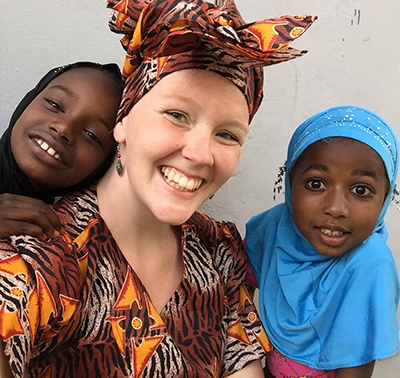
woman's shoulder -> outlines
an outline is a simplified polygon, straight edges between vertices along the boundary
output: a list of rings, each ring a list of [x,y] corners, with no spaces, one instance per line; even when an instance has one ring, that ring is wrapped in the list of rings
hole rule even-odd
[[[195,212],[191,218],[187,221],[187,226],[193,227],[198,235],[202,238],[210,239],[216,241],[216,240],[233,239],[233,240],[242,239],[236,226],[233,222],[229,221],[225,221],[217,220],[203,213],[199,212]]]
[[[89,188],[78,190],[62,197],[59,201],[52,206],[52,208],[59,218],[66,232],[72,237],[76,236],[85,229],[91,219],[98,213],[97,192],[97,186],[94,185]]]

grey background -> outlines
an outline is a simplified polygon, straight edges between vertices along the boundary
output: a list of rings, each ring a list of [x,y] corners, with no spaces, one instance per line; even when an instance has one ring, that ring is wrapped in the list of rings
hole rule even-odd
[[[280,196],[275,204],[272,199],[272,191],[278,167],[283,164],[289,139],[294,129],[304,120],[315,113],[331,106],[342,104],[353,104],[369,108],[384,117],[400,136],[400,66],[399,25],[400,3],[396,0],[367,1],[363,0],[307,0],[303,1],[293,0],[270,1],[260,0],[235,0],[246,22],[288,14],[316,14],[320,19],[292,46],[309,49],[309,53],[302,58],[265,69],[265,99],[251,126],[251,132],[244,148],[240,166],[236,175],[201,209],[217,218],[235,221],[243,235],[245,222],[252,216],[283,200]],[[18,1],[2,1],[0,5],[0,60],[1,64],[0,85],[0,132],[5,131],[12,112],[23,95],[34,86],[41,76],[53,67],[80,60],[122,63],[124,54],[119,42],[119,37],[108,30],[107,21],[110,13],[104,0],[51,0],[22,0]],[[389,243],[400,266],[399,212],[393,203],[386,218],[389,231]],[[373,377],[396,378],[400,369],[400,355],[378,363]]]

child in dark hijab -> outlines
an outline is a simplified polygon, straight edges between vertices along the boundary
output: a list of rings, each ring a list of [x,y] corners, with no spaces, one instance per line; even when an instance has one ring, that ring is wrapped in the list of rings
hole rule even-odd
[[[58,236],[61,229],[61,224],[55,215],[46,204],[53,203],[56,196],[60,196],[79,187],[86,187],[101,177],[114,157],[115,145],[111,132],[114,126],[116,115],[122,92],[121,72],[116,64],[102,64],[91,62],[78,62],[50,70],[31,91],[26,94],[13,113],[9,125],[0,140],[0,238],[22,233],[42,238]]]
[[[119,145],[114,163],[96,185],[63,197],[52,208],[61,217],[65,231],[61,237],[46,243],[24,236],[11,237],[9,243],[0,243],[0,365],[13,371],[14,376],[101,377],[173,378],[238,377],[263,377],[261,359],[270,346],[244,281],[246,257],[241,238],[234,224],[215,220],[197,211],[198,207],[221,187],[235,171],[251,120],[259,107],[262,96],[262,66],[301,56],[287,47],[292,40],[306,31],[315,20],[313,16],[290,16],[245,23],[232,0],[219,7],[201,0],[184,1],[166,0],[108,1],[113,11],[110,26],[122,35],[127,54],[123,70],[125,88],[113,136]]]

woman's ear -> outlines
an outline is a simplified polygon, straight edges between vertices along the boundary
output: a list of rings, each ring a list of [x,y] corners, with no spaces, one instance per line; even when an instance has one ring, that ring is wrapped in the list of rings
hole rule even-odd
[[[115,125],[113,133],[114,137],[114,138],[117,142],[118,143],[124,143],[126,140],[125,127],[126,129],[124,122],[125,118],[124,118]]]

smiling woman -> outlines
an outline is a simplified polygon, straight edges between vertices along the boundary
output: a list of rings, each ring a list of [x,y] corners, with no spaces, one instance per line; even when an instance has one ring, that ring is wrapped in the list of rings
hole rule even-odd
[[[245,25],[233,1],[227,1],[221,8],[199,0],[177,2],[173,0],[143,1],[128,0],[122,2],[110,1],[112,30],[126,35],[122,40],[127,51],[123,74],[125,86],[114,132],[118,147],[115,164],[96,185],[64,197],[52,207],[62,220],[65,232],[51,243],[44,243],[32,238],[14,237],[0,247],[0,322],[5,354],[15,376],[39,376],[56,374],[60,377],[214,377],[262,377],[261,359],[270,346],[244,279],[247,260],[239,233],[233,223],[217,221],[196,211],[198,207],[224,184],[236,169],[249,124],[262,100],[263,65],[275,64],[304,54],[287,47],[290,42],[308,29],[316,17],[308,16],[286,16]]]

